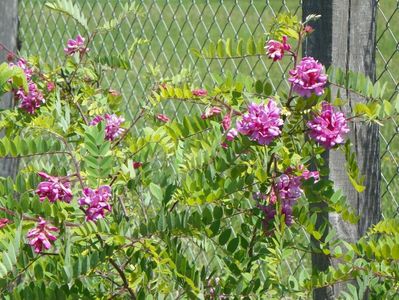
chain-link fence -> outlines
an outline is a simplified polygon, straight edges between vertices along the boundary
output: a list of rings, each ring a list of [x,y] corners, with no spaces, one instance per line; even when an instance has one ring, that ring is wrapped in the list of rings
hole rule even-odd
[[[391,100],[398,96],[399,88],[399,74],[396,68],[399,62],[399,1],[395,0],[379,0],[378,3],[376,59],[377,61],[377,75],[376,79],[388,83],[386,97]],[[399,205],[397,197],[399,193],[399,159],[398,155],[399,147],[399,125],[395,119],[390,119],[381,130],[381,150],[382,172],[382,208],[383,216],[387,217],[395,215]]]
[[[275,89],[284,89],[288,87],[284,74],[289,65],[276,64],[270,69],[271,61],[253,58],[239,60],[207,61],[198,58],[191,54],[190,48],[202,49],[211,40],[232,37],[246,38],[250,36],[259,37],[265,33],[271,19],[279,13],[288,12],[301,16],[301,0],[254,1],[250,0],[231,1],[179,0],[142,0],[136,2],[140,3],[141,16],[129,16],[121,25],[119,29],[104,35],[96,36],[91,51],[107,56],[130,53],[133,61],[131,71],[111,71],[105,79],[105,84],[121,92],[123,96],[128,118],[134,118],[151,83],[147,75],[158,68],[164,78],[180,72],[183,67],[190,70],[198,84],[206,85],[211,83],[211,73],[225,72],[251,74],[259,78],[267,77]],[[65,59],[63,48],[68,38],[74,37],[80,32],[73,21],[60,14],[52,13],[44,7],[45,0],[21,0],[19,9],[20,23],[20,38],[22,42],[22,52],[28,55],[39,55],[46,58],[48,63],[59,62]],[[380,0],[378,10],[377,51],[377,79],[388,81],[387,97],[393,99],[399,91],[399,74],[395,68],[399,60],[399,25],[399,0]],[[381,131],[382,189],[384,216],[392,216],[399,205],[395,196],[399,191],[399,157],[397,156],[399,143],[399,126],[393,118]],[[77,0],[92,27],[119,14],[122,6],[129,1],[85,0]],[[181,103],[177,105],[170,103],[161,109],[168,113],[177,112],[177,116],[187,113],[194,108]],[[298,257],[298,267],[304,268],[303,257]],[[288,266],[290,272],[294,272],[299,268]],[[139,40],[144,41],[140,46]]]

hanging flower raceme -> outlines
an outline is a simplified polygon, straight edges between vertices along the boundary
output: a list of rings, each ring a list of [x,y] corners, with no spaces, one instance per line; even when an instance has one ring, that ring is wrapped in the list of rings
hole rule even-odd
[[[54,226],[48,225],[46,221],[40,217],[37,224],[36,228],[35,228],[31,230],[27,233],[27,237],[29,241],[29,244],[35,249],[33,250],[37,253],[41,253],[45,248],[47,250],[51,248],[51,243],[55,241],[57,238],[50,232],[57,232],[60,230]]]
[[[270,227],[270,222],[273,220],[276,213],[276,204],[278,200],[281,211],[281,213],[284,217],[286,225],[289,226],[293,224],[293,212],[292,207],[301,196],[303,192],[301,187],[303,180],[307,180],[310,178],[314,178],[316,183],[319,179],[319,173],[316,171],[308,171],[302,164],[296,168],[289,168],[280,176],[276,179],[268,195],[265,195],[259,192],[253,195],[258,202],[258,206],[264,213],[264,218],[263,223],[266,229]]]
[[[199,97],[203,97],[207,96],[208,93],[207,90],[203,89],[196,89],[192,90],[193,97],[194,96]]]
[[[310,130],[309,136],[316,141],[326,149],[330,149],[337,145],[344,143],[344,138],[345,134],[349,132],[349,129],[346,118],[342,112],[335,112],[332,105],[324,101],[322,105],[322,110],[320,115],[316,115],[313,119],[307,122],[307,126]]]
[[[313,93],[319,96],[324,93],[324,88],[327,82],[327,76],[324,72],[324,66],[312,57],[304,57],[294,70],[291,70],[289,73],[291,77],[287,80],[292,84],[293,91],[297,93],[301,96],[306,98],[310,97]]]
[[[106,213],[111,211],[111,205],[109,204],[109,200],[111,197],[111,190],[110,186],[102,186],[95,190],[88,188],[84,188],[83,192],[83,196],[79,199],[78,203],[84,208],[86,216],[86,220],[91,221],[95,221],[101,218],[104,218]]]
[[[37,87],[37,85],[33,82],[28,82],[28,92],[25,92],[23,88],[19,88],[15,93],[16,98],[20,101],[19,107],[24,110],[28,113],[33,115],[36,111],[45,101],[41,92]]]
[[[85,43],[85,39],[80,35],[79,35],[75,38],[77,39],[69,39],[67,43],[67,47],[65,48],[64,49],[65,54],[70,56],[76,53],[80,53],[80,56],[89,51],[89,48],[86,48]]]
[[[38,88],[36,84],[32,81],[32,77],[33,71],[28,65],[27,61],[23,58],[19,58],[16,64],[12,63],[9,64],[11,67],[16,66],[23,70],[28,82],[28,91],[26,91],[21,87],[15,90],[14,89],[14,94],[17,100],[20,101],[19,107],[24,110],[30,114],[34,114],[39,107],[45,102],[42,92]]]
[[[96,116],[89,124],[89,125],[94,126],[98,124],[100,122],[105,120],[106,121],[105,132],[105,139],[110,141],[114,140],[124,132],[124,129],[120,127],[123,122],[125,121],[123,117],[118,117],[117,115],[113,114],[105,114],[105,116],[104,117],[100,116]]]
[[[22,69],[28,81],[32,80],[31,79],[32,73],[33,75],[33,70],[29,67],[27,61],[23,58],[19,58],[16,64],[12,63],[9,64],[10,67],[15,66],[16,66]]]
[[[72,192],[70,188],[70,182],[65,178],[60,178],[51,176],[43,172],[39,172],[38,175],[46,180],[41,182],[40,182],[36,190],[36,194],[40,196],[40,201],[44,201],[46,198],[52,203],[58,200],[65,202],[70,203],[73,197]]]
[[[290,51],[291,47],[287,42],[287,36],[283,36],[282,38],[282,42],[281,42],[274,40],[269,40],[266,44],[265,48],[267,52],[269,58],[273,59],[273,61],[277,61],[282,59],[284,55],[285,51]]]
[[[280,110],[275,102],[271,98],[267,104],[268,105],[262,104],[251,103],[248,108],[248,112],[243,115],[241,120],[237,121],[236,125],[237,129],[241,134],[249,136],[250,139],[256,141],[260,144],[267,145],[271,142],[277,137],[281,134],[281,126],[283,125],[283,121],[280,117]]]

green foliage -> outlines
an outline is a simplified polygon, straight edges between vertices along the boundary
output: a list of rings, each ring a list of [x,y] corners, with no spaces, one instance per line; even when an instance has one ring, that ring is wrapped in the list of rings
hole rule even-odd
[[[246,40],[240,39],[233,41],[229,38],[225,40],[220,39],[216,42],[211,41],[208,46],[201,51],[196,49],[191,49],[192,53],[198,57],[209,59],[228,59],[243,58],[249,56],[260,56],[266,54],[264,49],[266,40],[262,38],[255,40],[252,37]]]
[[[87,31],[89,31],[88,23],[87,18],[83,15],[82,10],[79,5],[74,3],[70,0],[57,0],[53,2],[47,2],[46,1],[45,6],[53,10],[64,14],[72,18],[79,24]]]
[[[147,98],[152,105],[143,104],[134,117],[126,114],[118,93],[103,80],[103,72],[110,68],[129,71],[132,67],[131,52],[127,55],[99,57],[91,53],[82,53],[80,59],[68,57],[62,66],[44,67],[36,60],[33,79],[47,101],[31,115],[20,108],[2,110],[0,124],[6,135],[0,139],[0,158],[19,158],[21,167],[15,177],[0,178],[0,215],[9,221],[0,231],[0,291],[8,299],[119,299],[176,298],[199,299],[232,298],[255,299],[310,298],[313,289],[355,278],[358,285],[349,285],[342,297],[363,298],[367,289],[373,297],[391,295],[397,284],[398,234],[396,220],[386,220],[376,225],[360,240],[351,244],[339,239],[328,220],[320,220],[319,213],[336,213],[346,222],[355,224],[359,217],[348,204],[341,190],[335,190],[333,182],[324,177],[329,173],[323,155],[325,149],[307,136],[306,121],[319,111],[320,103],[327,100],[340,107],[346,102],[339,95],[333,100],[331,92],[305,99],[292,95],[276,94],[269,82],[242,75],[212,75],[215,83],[204,96],[196,96],[192,73],[185,68],[176,76],[164,77],[159,67],[150,67],[152,75]],[[249,103],[267,103],[271,97],[281,109],[281,135],[263,146],[242,133],[231,142],[226,137],[228,132],[247,111]],[[382,101],[384,87],[369,84],[369,80],[358,74],[335,71],[329,76],[338,86],[366,94],[374,104],[366,103],[355,108],[355,114],[362,113],[362,119],[381,122],[382,118],[394,115],[398,103]],[[210,44],[203,53],[196,52],[200,57],[220,59],[264,55],[265,39],[251,39],[234,42],[230,38]],[[292,206],[292,223],[279,193],[271,215],[264,207],[272,204],[272,195],[282,174],[299,180],[299,195]],[[35,254],[26,235],[36,224],[40,216],[59,229],[47,250]],[[111,187],[111,196],[105,200],[98,194],[89,197],[94,204],[104,201],[113,208],[96,221],[88,221],[88,207],[80,205],[82,195],[103,185]],[[270,36],[279,40],[283,34],[299,40],[304,24],[292,16],[282,15],[271,25]],[[193,112],[164,123],[156,117],[159,110],[179,101],[194,103],[210,115]],[[347,175],[357,191],[364,191],[363,180],[349,141],[341,147],[345,154]],[[26,79],[20,69],[2,64],[0,70],[3,93],[14,87],[26,87]],[[78,5],[65,0],[45,4],[50,8],[70,16],[88,31],[88,24]],[[309,265],[310,253],[331,256],[342,263],[316,276]],[[56,181],[49,190],[70,189],[72,201],[40,199],[45,181]],[[128,5],[117,18],[94,30],[92,34],[100,34],[117,28],[130,13],[138,13],[138,5]],[[321,179],[305,178],[304,173],[311,164],[320,172]],[[121,128],[107,122],[112,113],[125,118]],[[36,172],[47,172],[53,179],[41,179]],[[54,92],[44,89],[49,82],[57,83]],[[104,118],[95,125],[91,122],[97,115]],[[305,21],[315,20],[319,16],[309,16]],[[117,138],[110,138],[109,133],[117,133]],[[225,125],[230,117],[231,125]]]

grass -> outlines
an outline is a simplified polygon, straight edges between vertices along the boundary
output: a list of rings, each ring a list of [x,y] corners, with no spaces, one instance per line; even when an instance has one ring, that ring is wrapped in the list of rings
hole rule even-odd
[[[192,6],[191,1],[165,0],[161,1],[143,0],[141,6],[145,15],[139,18],[131,16],[123,23],[120,30],[95,38],[92,51],[105,55],[124,53],[129,49],[135,38],[144,38],[149,40],[149,44],[138,48],[133,56],[134,64],[133,70],[126,72],[118,71],[108,75],[107,80],[109,84],[123,93],[127,110],[133,116],[142,102],[149,83],[147,76],[151,65],[158,65],[164,76],[177,73],[184,67],[189,68],[197,74],[197,81],[209,85],[211,72],[219,73],[222,67],[226,72],[252,74],[258,78],[269,77],[275,88],[288,88],[282,75],[286,65],[272,65],[267,60],[249,59],[241,61],[209,62],[197,59],[190,53],[189,48],[201,48],[210,40],[216,40],[222,37],[259,37],[264,34],[265,28],[276,13],[289,11],[298,13],[299,0],[279,1],[280,0],[267,1],[268,5],[264,5],[264,1],[224,1],[222,6],[218,0],[209,1],[199,0]],[[44,6],[44,0],[21,0],[20,4],[21,38],[23,42],[23,49],[27,54],[45,56],[47,62],[62,61],[64,57],[62,49],[67,39],[82,31],[73,22],[58,14],[51,13]],[[399,13],[397,12],[398,0],[379,0],[380,9],[378,13],[378,25],[377,79],[388,82],[387,99],[392,99],[396,94],[395,90],[399,77],[396,67],[399,63],[399,56],[396,50],[398,43],[395,37],[399,37]],[[393,216],[398,205],[395,198],[399,192],[398,177],[399,168],[397,125],[392,119],[382,129],[381,154],[382,152],[382,174],[383,212],[385,216]],[[86,0],[78,0],[83,12],[89,19],[89,24],[93,27],[118,14],[124,1]],[[171,104],[163,108],[168,112],[177,109],[179,113],[186,113],[193,108],[181,104],[176,108]]]

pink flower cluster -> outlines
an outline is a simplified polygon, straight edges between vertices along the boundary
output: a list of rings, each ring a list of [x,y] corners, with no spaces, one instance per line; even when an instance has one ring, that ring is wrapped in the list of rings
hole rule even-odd
[[[320,114],[316,116],[311,120],[307,122],[307,126],[310,130],[309,136],[320,144],[326,149],[330,149],[339,144],[344,143],[344,135],[349,132],[349,129],[346,118],[342,112],[335,112],[331,104],[323,102],[322,106],[322,110]]]
[[[69,203],[72,199],[73,196],[70,187],[70,183],[67,179],[55,177],[49,175],[43,172],[39,172],[38,175],[47,181],[40,182],[37,188],[36,193],[40,196],[40,201],[44,201],[46,198],[52,203],[58,200]]]
[[[283,125],[283,121],[280,117],[280,110],[275,102],[271,98],[267,104],[268,105],[262,104],[251,103],[248,108],[248,112],[243,115],[241,120],[237,121],[236,125],[237,129],[241,134],[249,136],[250,139],[258,142],[259,144],[266,145],[273,141],[277,137],[281,134],[281,129],[279,128]]]
[[[276,213],[276,202],[279,201],[281,209],[281,214],[284,215],[286,225],[289,226],[293,224],[292,207],[301,196],[303,192],[301,186],[303,180],[307,180],[312,177],[317,181],[319,180],[319,173],[316,171],[309,171],[304,166],[300,166],[295,169],[289,167],[285,173],[278,177],[273,185],[269,194],[267,196],[257,192],[254,197],[258,202],[262,201],[266,201],[266,204],[259,204],[258,206],[264,213],[264,218],[263,222],[266,229],[270,226],[270,222],[274,217]],[[293,174],[295,173],[300,173],[300,175]]]
[[[204,97],[208,95],[208,94],[207,90],[203,89],[194,89],[193,91],[192,89],[192,94],[197,97]]]
[[[312,57],[304,57],[294,70],[291,70],[289,73],[291,77],[287,80],[292,83],[293,91],[297,93],[301,96],[306,98],[310,97],[313,93],[319,96],[324,93],[324,87],[327,82],[327,76],[324,72],[324,66]]]
[[[54,226],[48,225],[46,221],[40,217],[37,224],[36,228],[32,229],[27,233],[27,237],[29,240],[29,244],[33,247],[35,252],[40,254],[43,250],[43,248],[47,250],[51,248],[51,242],[54,242],[57,238],[50,232],[57,232],[60,230]]]
[[[70,56],[76,53],[80,53],[80,56],[89,51],[89,48],[86,48],[85,43],[85,39],[80,35],[78,35],[75,40],[73,39],[69,39],[67,43],[67,47],[65,48],[64,49],[65,54]]]
[[[89,125],[94,126],[105,119],[106,123],[105,132],[105,139],[110,141],[114,140],[124,132],[124,129],[120,127],[123,122],[125,121],[123,117],[118,117],[117,115],[113,114],[105,114],[105,116],[104,117],[100,116],[96,116],[89,124]]]
[[[10,63],[10,66],[17,66],[21,68],[24,72],[28,82],[28,90],[27,92],[21,87],[14,92],[15,96],[20,102],[19,107],[24,110],[30,114],[34,114],[37,109],[45,102],[43,95],[36,85],[32,80],[32,76],[33,72],[31,68],[27,64],[26,60],[20,57],[16,64]]]
[[[85,212],[86,216],[86,220],[91,221],[95,221],[101,218],[104,218],[106,211],[111,211],[111,206],[108,201],[111,197],[111,190],[110,186],[101,186],[95,190],[88,188],[83,189],[83,196],[78,200],[80,206],[86,207]]]
[[[290,51],[291,47],[287,42],[287,36],[283,36],[282,38],[282,42],[277,41],[273,40],[269,40],[266,45],[265,48],[267,52],[269,58],[273,59],[273,61],[277,61],[282,59],[284,55],[285,51]]]

